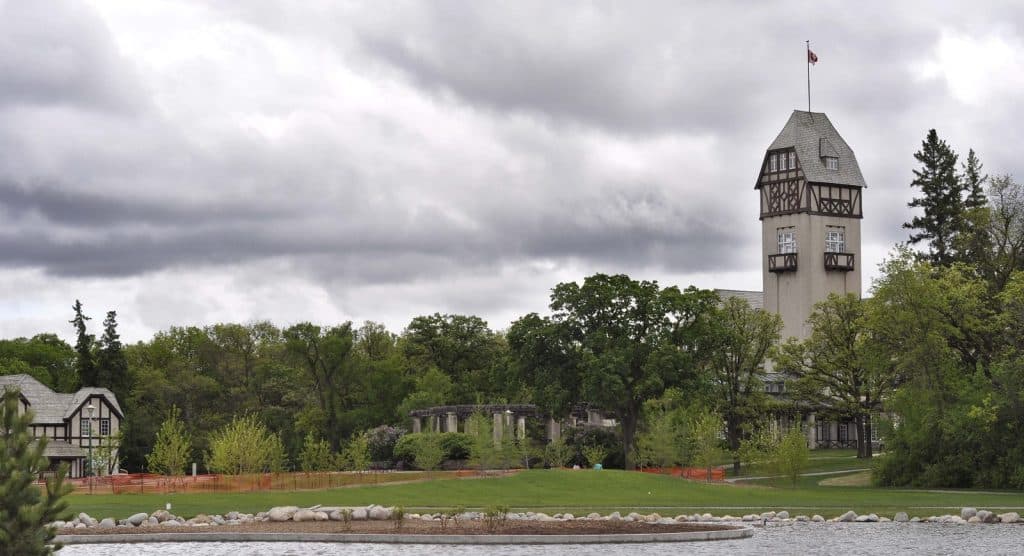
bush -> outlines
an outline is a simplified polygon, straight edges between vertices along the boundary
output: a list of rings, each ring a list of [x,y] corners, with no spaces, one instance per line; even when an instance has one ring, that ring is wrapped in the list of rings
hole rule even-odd
[[[468,459],[473,438],[464,433],[446,432],[444,433],[412,433],[403,435],[396,443],[393,452],[394,461],[409,465],[413,465],[420,450],[420,441],[428,434],[437,434],[444,456],[445,460],[463,460]]]
[[[271,433],[253,414],[242,417],[235,417],[230,424],[215,433],[210,442],[210,450],[207,456],[207,466],[212,472],[233,475],[267,472],[277,472],[283,470],[285,461],[284,447],[279,435]]]
[[[585,429],[580,427],[567,429],[564,439],[573,456],[567,464],[577,464],[584,467],[588,462],[583,453],[584,447],[589,446],[601,447],[605,450],[604,467],[611,468],[623,468],[625,460],[621,440],[616,432],[610,429],[602,428]]]
[[[394,449],[397,442],[405,433],[404,429],[383,425],[367,431],[367,440],[370,459],[375,462],[391,462],[394,458]]]

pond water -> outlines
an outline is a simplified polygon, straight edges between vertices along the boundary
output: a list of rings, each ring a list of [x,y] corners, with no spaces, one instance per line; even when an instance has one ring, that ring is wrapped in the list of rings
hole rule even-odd
[[[464,545],[403,545],[320,543],[170,543],[103,545],[70,545],[59,551],[60,556],[134,555],[145,556],[184,554],[190,556],[290,555],[297,556],[331,555],[382,556],[389,555],[412,556],[466,555],[513,556],[591,555],[614,556],[640,555],[665,556],[683,554],[705,555],[816,554],[856,555],[897,554],[982,554],[986,556],[1024,554],[1024,525],[903,524],[893,523],[858,524],[824,524],[794,523],[790,524],[771,524],[766,528],[757,528],[752,538],[728,541],[676,543],[583,545],[524,545],[502,546]]]

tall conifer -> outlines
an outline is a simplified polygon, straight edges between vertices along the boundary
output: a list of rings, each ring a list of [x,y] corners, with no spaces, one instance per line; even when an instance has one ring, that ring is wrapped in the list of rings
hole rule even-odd
[[[86,321],[92,319],[84,315],[81,301],[76,299],[73,309],[75,313],[75,318],[68,322],[75,325],[77,336],[75,350],[77,354],[75,367],[82,386],[96,386],[98,381],[95,365],[93,359],[92,348],[94,341],[94,337],[87,333]]]
[[[958,156],[945,141],[938,138],[936,130],[931,129],[922,143],[922,148],[913,155],[922,168],[913,171],[915,178],[910,185],[920,189],[922,196],[915,198],[907,205],[912,208],[922,208],[925,214],[915,216],[902,227],[912,230],[908,243],[915,244],[925,240],[930,248],[926,257],[934,264],[949,265],[953,260],[953,248],[956,237],[963,224],[963,205],[961,197],[962,188],[956,168]]]
[[[98,358],[96,363],[98,380],[97,386],[105,387],[111,390],[119,400],[126,400],[129,392],[130,385],[127,362],[123,352],[123,348],[117,332],[116,311],[109,311],[104,322],[104,331],[99,344]]]

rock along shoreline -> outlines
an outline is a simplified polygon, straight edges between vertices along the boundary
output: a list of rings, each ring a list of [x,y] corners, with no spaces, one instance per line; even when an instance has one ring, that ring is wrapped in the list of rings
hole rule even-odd
[[[671,517],[633,512],[624,515],[617,511],[604,515],[595,512],[578,516],[571,513],[507,512],[499,516],[476,511],[421,513],[406,513],[389,507],[371,505],[363,507],[314,506],[310,507],[280,506],[256,514],[229,512],[223,515],[200,514],[187,519],[163,509],[149,514],[140,512],[124,519],[105,518],[97,519],[81,512],[74,520],[53,522],[57,532],[56,541],[65,544],[99,543],[195,541],[241,542],[274,541],[408,543],[537,544],[561,543],[678,542],[745,538],[753,535],[752,525],[766,525],[770,523],[874,523],[883,522],[973,524],[1024,524],[1017,512],[994,513],[988,510],[964,507],[959,514],[921,517],[899,512],[891,518],[872,513],[859,515],[851,510],[829,520],[817,515],[792,515],[786,510],[742,515],[683,514]],[[251,529],[260,525],[313,524],[317,522],[338,522],[330,533],[313,530],[275,532]],[[350,526],[359,522],[376,522],[383,527],[389,521],[394,531],[361,533]],[[544,528],[543,534],[518,534],[503,527],[505,523]],[[662,533],[659,526],[636,533],[620,530],[627,524],[666,526]],[[587,533],[574,533],[572,529],[558,530],[558,523],[586,527]],[[472,534],[460,534],[459,524],[476,527]],[[681,524],[691,525],[686,531],[671,530]],[[594,528],[619,529],[604,533]],[[425,535],[421,524],[431,530]],[[337,529],[343,525],[349,529],[344,531]]]

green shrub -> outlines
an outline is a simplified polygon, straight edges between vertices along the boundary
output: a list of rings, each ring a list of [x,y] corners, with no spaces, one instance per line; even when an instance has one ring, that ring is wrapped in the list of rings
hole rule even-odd
[[[402,462],[408,466],[413,465],[420,450],[420,442],[427,434],[437,434],[444,456],[444,460],[463,460],[468,459],[473,440],[468,434],[453,432],[443,433],[412,433],[404,435],[396,442],[393,452],[396,462]]]

